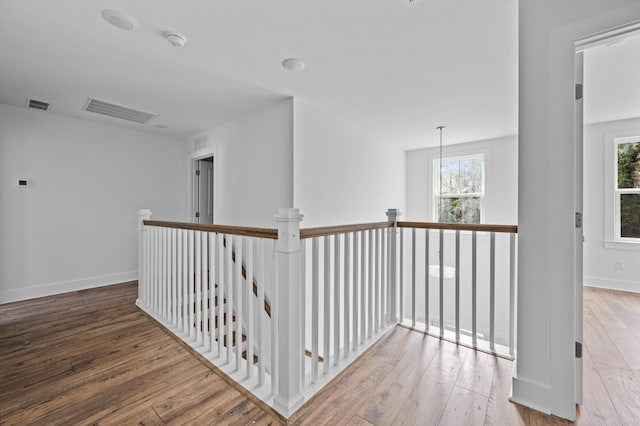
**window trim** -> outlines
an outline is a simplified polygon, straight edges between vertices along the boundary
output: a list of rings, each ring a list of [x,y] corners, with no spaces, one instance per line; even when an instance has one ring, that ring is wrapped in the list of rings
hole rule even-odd
[[[609,134],[605,136],[605,153],[604,157],[605,165],[604,169],[605,173],[605,198],[604,209],[605,227],[604,244],[605,248],[624,249],[640,250],[640,238],[621,237],[620,208],[620,195],[627,193],[640,193],[640,189],[618,189],[617,185],[618,163],[617,153],[619,144],[640,141],[640,131],[635,132],[629,132],[622,134]]]
[[[487,194],[486,187],[487,154],[484,151],[471,154],[463,154],[443,156],[441,160],[446,161],[477,159],[482,161],[482,192],[453,194],[444,194],[442,198],[480,198],[480,224],[484,224],[486,219],[485,207]],[[432,182],[431,214],[432,222],[439,222],[438,210],[439,186],[440,175],[439,171],[440,165],[440,156],[431,158],[431,162],[432,174],[431,178]]]

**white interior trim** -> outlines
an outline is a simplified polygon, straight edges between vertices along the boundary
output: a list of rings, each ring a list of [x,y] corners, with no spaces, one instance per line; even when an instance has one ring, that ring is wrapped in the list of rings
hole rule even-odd
[[[0,304],[8,303],[53,295],[75,291],[122,283],[137,280],[138,274],[137,270],[127,272],[91,277],[68,281],[51,283],[34,286],[30,286],[14,289],[0,290]]]

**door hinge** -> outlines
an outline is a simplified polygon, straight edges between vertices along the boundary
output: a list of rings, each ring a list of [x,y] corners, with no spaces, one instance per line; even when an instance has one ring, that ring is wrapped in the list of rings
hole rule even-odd
[[[575,344],[575,357],[578,358],[582,358],[582,345],[581,343],[576,341]]]
[[[197,175],[195,176],[200,176],[201,172],[200,170],[196,170],[195,174]]]
[[[583,224],[583,220],[582,213],[580,212],[576,212],[575,215],[575,227],[578,228],[582,228]]]
[[[577,83],[575,85],[575,100],[581,100],[583,97],[583,84]]]
[[[199,218],[200,216],[200,212],[196,212],[195,215],[196,218]]]

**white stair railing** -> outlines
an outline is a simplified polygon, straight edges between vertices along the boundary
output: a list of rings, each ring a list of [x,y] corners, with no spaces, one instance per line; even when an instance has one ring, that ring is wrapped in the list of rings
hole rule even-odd
[[[410,222],[398,222],[400,237],[400,263],[405,273],[401,274],[401,324],[437,336],[478,349],[511,358],[515,356],[515,283],[517,226],[498,225],[454,224]]]
[[[271,406],[284,417],[288,417],[390,329],[400,324],[480,349],[513,356],[515,348],[514,326],[516,227],[398,222],[399,210],[390,209],[385,222],[317,228],[300,229],[301,215],[298,209],[279,209],[275,217],[277,228],[254,228],[153,221],[149,210],[139,210],[139,287],[138,306],[228,376]]]

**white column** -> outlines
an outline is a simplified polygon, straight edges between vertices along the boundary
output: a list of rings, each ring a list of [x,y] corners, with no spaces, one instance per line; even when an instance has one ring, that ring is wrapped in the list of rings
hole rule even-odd
[[[152,213],[150,209],[140,209],[138,212],[138,264],[138,297],[136,301],[137,306],[141,306],[141,298],[145,295],[144,290],[148,284],[146,281],[147,277],[145,272],[146,268],[146,256],[148,247],[145,247],[146,239],[146,231],[144,223],[145,220],[150,220]],[[142,304],[146,304],[150,301],[144,300]]]
[[[278,236],[275,246],[276,265],[278,278],[277,287],[279,312],[278,333],[279,337],[278,354],[278,392],[274,400],[274,406],[278,411],[287,416],[293,413],[303,402],[303,396],[301,392],[301,362],[303,362],[304,348],[299,327],[303,324],[301,298],[303,281],[301,273],[302,269],[302,252],[299,229],[303,217],[296,208],[280,208],[274,218],[277,224]]]
[[[389,209],[386,213],[389,222],[393,222],[393,227],[389,228],[389,249],[388,262],[390,297],[389,301],[390,309],[389,314],[391,322],[397,322],[398,319],[397,314],[397,276],[396,278],[397,270],[397,220],[401,213],[400,213],[399,209]]]

